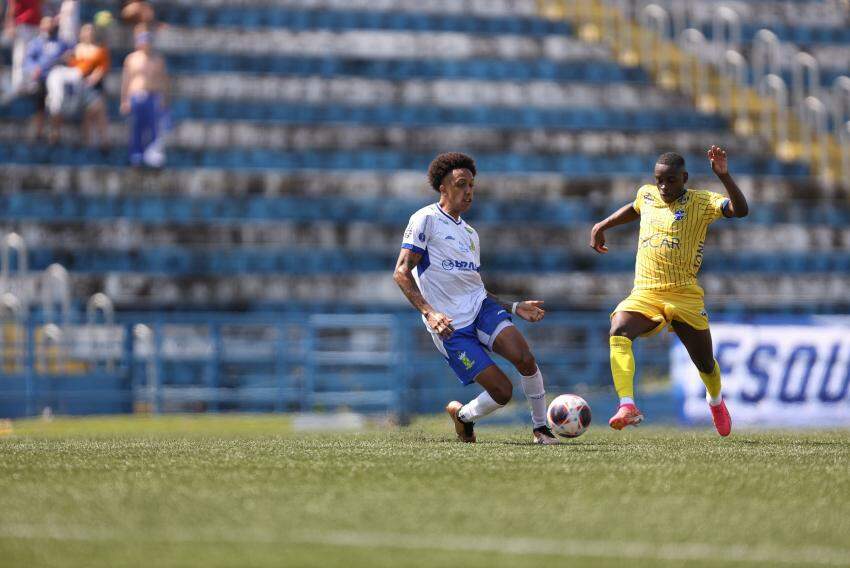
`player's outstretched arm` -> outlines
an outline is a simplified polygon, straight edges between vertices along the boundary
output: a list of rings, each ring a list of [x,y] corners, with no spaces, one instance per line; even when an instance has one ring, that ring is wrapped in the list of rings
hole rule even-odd
[[[545,301],[537,300],[525,300],[517,303],[516,315],[529,322],[536,322],[542,320],[545,316],[546,312],[542,307]]]
[[[542,306],[545,301],[535,300],[526,300],[517,302],[515,314],[526,321],[535,322],[542,320],[546,313]],[[513,303],[502,301],[498,296],[488,291],[487,294],[489,298],[497,303],[504,309],[509,312],[513,312]]]
[[[724,212],[724,216],[741,218],[747,216],[748,212],[748,204],[746,198],[729,173],[727,155],[724,149],[716,145],[712,145],[708,152],[708,157],[710,161],[712,169],[724,186],[730,199],[729,205]]]
[[[636,211],[631,203],[625,205],[604,220],[594,225],[591,231],[590,245],[596,252],[604,254],[609,251],[605,243],[605,237],[604,232],[610,228],[635,221],[640,218],[640,214]]]
[[[448,339],[454,331],[451,318],[442,313],[435,310],[424,298],[413,277],[413,271],[423,256],[407,248],[401,250],[393,276],[394,280],[409,301],[426,319],[428,325],[444,339]]]

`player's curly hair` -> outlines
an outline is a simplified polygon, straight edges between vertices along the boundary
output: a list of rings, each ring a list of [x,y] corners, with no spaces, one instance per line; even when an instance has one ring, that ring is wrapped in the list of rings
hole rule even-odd
[[[679,154],[674,152],[667,152],[659,156],[656,162],[658,164],[672,166],[678,169],[683,169],[685,166],[685,161],[683,157]]]
[[[469,169],[474,177],[477,173],[474,159],[462,153],[456,152],[450,152],[438,155],[431,163],[428,169],[428,177],[429,183],[434,190],[438,192],[444,178],[455,169]]]

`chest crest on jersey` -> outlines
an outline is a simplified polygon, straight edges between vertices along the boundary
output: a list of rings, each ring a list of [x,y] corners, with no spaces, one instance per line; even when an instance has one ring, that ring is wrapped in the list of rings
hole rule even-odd
[[[471,238],[466,239],[459,235],[444,234],[440,236],[443,242],[452,247],[461,253],[467,253],[476,251],[474,243]]]
[[[683,209],[679,209],[674,212],[673,218],[674,216],[674,221],[682,221],[686,216],[686,211]]]

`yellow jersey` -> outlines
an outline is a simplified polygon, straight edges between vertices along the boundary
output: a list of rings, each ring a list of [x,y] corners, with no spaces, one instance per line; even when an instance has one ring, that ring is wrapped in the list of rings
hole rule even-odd
[[[638,189],[633,207],[640,215],[640,227],[635,270],[634,289],[664,291],[696,284],[698,272],[702,263],[705,238],[708,226],[716,220],[722,217],[728,198],[720,194],[704,190],[688,189],[680,198],[669,204],[664,202],[656,186],[644,185]]]

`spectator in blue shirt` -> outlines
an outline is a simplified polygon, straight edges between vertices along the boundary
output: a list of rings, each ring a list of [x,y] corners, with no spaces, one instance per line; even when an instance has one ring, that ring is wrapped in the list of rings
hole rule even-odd
[[[46,84],[46,78],[51,69],[63,61],[64,57],[73,46],[69,45],[58,37],[58,27],[52,17],[46,17],[41,20],[39,35],[28,44],[24,67],[24,76],[30,80],[30,91],[35,100],[36,112],[34,119],[35,123],[35,138],[41,138],[43,134],[45,114]],[[56,141],[57,132],[51,132],[52,142]]]

